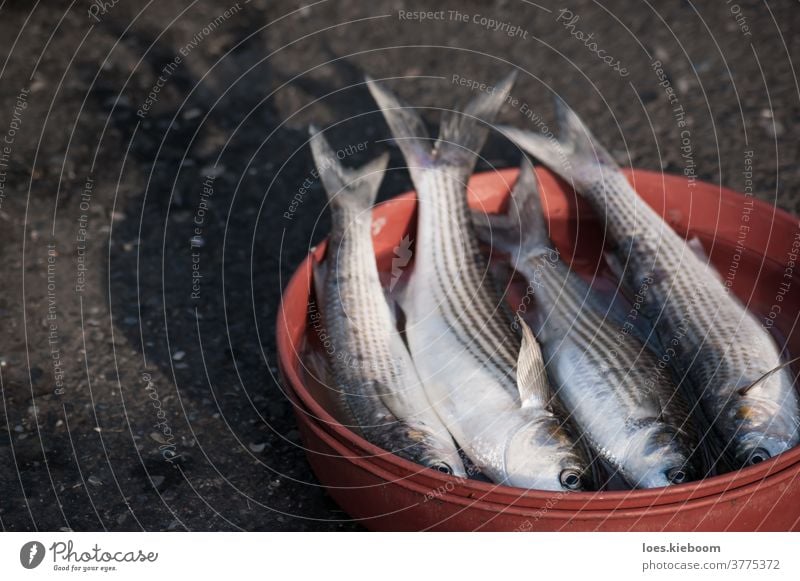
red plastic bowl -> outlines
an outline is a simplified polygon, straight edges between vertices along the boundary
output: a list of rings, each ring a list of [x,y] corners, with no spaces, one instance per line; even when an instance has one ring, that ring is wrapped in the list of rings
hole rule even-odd
[[[446,476],[404,460],[378,448],[338,423],[326,409],[329,405],[324,389],[303,372],[301,353],[308,329],[306,315],[311,283],[311,258],[302,263],[286,288],[276,324],[279,364],[288,394],[292,399],[308,457],[317,477],[344,510],[375,530],[723,530],[800,530],[800,447],[765,462],[736,472],[668,488],[630,491],[561,493],[521,489]],[[794,332],[800,307],[800,294],[795,290],[776,300],[779,286],[787,272],[796,290],[800,277],[786,267],[795,237],[800,235],[799,220],[771,206],[718,186],[636,169],[627,175],[640,195],[681,234],[699,237],[719,271],[727,274],[734,263],[733,292],[764,318],[779,305],[781,309],[774,327],[779,340],[788,341],[790,353],[800,353],[800,332]],[[537,168],[553,241],[575,267],[593,273],[601,263],[603,228],[597,217],[569,186],[545,169]],[[416,200],[411,192],[376,206],[373,216],[374,244],[379,267],[388,273],[394,248],[405,234],[414,232]],[[474,175],[469,184],[469,205],[492,213],[502,210],[518,170],[510,169]],[[748,226],[743,252],[736,253],[742,225]],[[324,255],[324,244],[314,250],[318,259]]]

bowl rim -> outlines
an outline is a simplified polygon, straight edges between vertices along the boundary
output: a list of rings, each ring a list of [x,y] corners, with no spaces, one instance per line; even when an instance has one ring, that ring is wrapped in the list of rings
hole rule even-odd
[[[635,519],[639,522],[645,523],[644,519],[655,516],[670,517],[690,509],[694,510],[753,496],[762,488],[771,489],[789,479],[798,479],[798,474],[790,466],[761,480],[727,490],[719,495],[700,497],[667,504],[655,504],[633,507],[612,507],[600,509],[576,509],[565,506],[560,508],[550,507],[546,509],[546,518],[568,521],[578,518],[584,521],[596,521],[600,522]],[[411,479],[393,479],[391,472],[361,456],[348,454],[350,448],[307,416],[303,416],[302,422],[322,444],[334,450],[336,454],[331,455],[309,450],[308,455],[331,456],[343,459],[378,478],[422,496],[430,493],[430,489]],[[490,514],[508,514],[524,518],[545,518],[541,507],[518,504],[499,503],[483,497],[467,497],[444,492],[435,496],[431,501],[458,505],[461,511],[477,509]],[[326,487],[333,491],[362,490],[366,487],[332,487]],[[390,515],[376,515],[369,517],[358,517],[359,523],[386,517]],[[645,530],[664,531],[656,527],[645,527]],[[767,522],[766,514],[758,527]],[[574,493],[566,493],[565,499],[571,497]],[[558,503],[567,505],[563,500]]]
[[[307,390],[298,372],[300,363],[297,340],[305,334],[306,320],[292,322],[287,316],[288,302],[307,304],[311,286],[311,256],[321,257],[325,246],[324,241],[313,249],[296,270],[284,290],[276,321],[276,333],[278,360],[285,385],[298,398],[301,405],[295,405],[295,414],[303,414],[341,442],[355,447],[357,455],[394,469],[389,471],[395,479],[424,480],[434,489],[451,482],[461,498],[477,495],[510,499],[519,507],[519,501],[529,501],[532,506],[541,505],[559,492],[520,488],[445,475],[404,459],[374,445],[338,422]],[[618,511],[663,506],[722,495],[732,489],[756,484],[795,465],[800,474],[800,445],[754,466],[688,483],[661,488],[614,491],[579,491],[566,494],[570,505],[585,505],[579,509],[589,513],[611,507]],[[720,206],[746,199],[754,205],[753,216],[766,216],[769,212],[771,223],[798,224],[798,219],[780,208],[716,184],[694,180],[693,195],[713,195]],[[512,184],[519,168],[505,168],[474,174],[469,183],[470,189],[499,183]],[[670,184],[685,186],[689,180],[683,177],[650,170],[622,170],[631,182],[659,180],[666,187]],[[416,200],[415,192],[408,191],[375,206],[376,215],[383,213],[395,203]],[[769,247],[762,255],[784,265],[784,257],[771,256]],[[537,174],[555,175],[540,166],[536,166]],[[498,504],[509,504],[498,499]]]

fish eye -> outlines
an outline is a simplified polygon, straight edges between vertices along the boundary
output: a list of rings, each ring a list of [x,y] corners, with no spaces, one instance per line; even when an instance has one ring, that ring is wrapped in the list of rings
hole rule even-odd
[[[769,459],[771,457],[769,453],[765,449],[761,448],[756,448],[750,456],[747,463],[749,465],[754,465],[762,462]]]
[[[582,486],[581,476],[579,472],[571,469],[567,469],[562,471],[559,477],[560,482],[563,487],[569,490],[579,490]]]
[[[666,472],[667,479],[673,484],[681,484],[687,481],[687,475],[685,471],[681,469],[676,467],[671,469]]]
[[[453,469],[447,463],[441,462],[430,466],[434,469],[441,473],[451,475],[453,474]]]

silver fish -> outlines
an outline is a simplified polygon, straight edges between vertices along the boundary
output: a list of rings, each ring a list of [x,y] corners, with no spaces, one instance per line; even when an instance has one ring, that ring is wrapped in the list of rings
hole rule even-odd
[[[389,157],[385,154],[362,168],[350,170],[343,167],[323,136],[312,127],[311,149],[329,200],[332,222],[324,268],[316,265],[314,276],[325,329],[330,338],[330,347],[326,350],[340,405],[352,427],[377,446],[422,465],[446,473],[462,476],[466,474],[453,439],[428,401],[380,283],[371,234],[371,210]]]
[[[702,259],[664,220],[639,197],[610,155],[573,112],[559,99],[556,104],[561,132],[559,141],[531,132],[509,127],[502,130],[524,150],[538,159],[573,185],[594,207],[607,226],[607,234],[614,243],[617,269],[630,291],[644,297],[643,313],[654,326],[659,350],[672,364],[680,377],[688,380],[687,391],[699,405],[699,417],[705,426],[711,425],[722,443],[719,453],[732,468],[759,463],[796,445],[800,436],[800,416],[797,391],[772,337],[726,287],[707,261]]]
[[[682,483],[696,477],[696,470],[691,461],[696,439],[689,417],[689,411],[670,376],[658,374],[658,357],[606,310],[595,291],[561,259],[558,251],[551,245],[542,211],[533,165],[525,158],[505,215],[475,214],[480,236],[494,248],[509,253],[514,269],[528,281],[526,294],[536,304],[532,319],[534,332],[542,347],[552,385],[595,452],[604,459],[633,487],[650,488]]]
[[[471,101],[462,113],[450,111],[443,116],[439,139],[433,143],[427,136],[424,123],[414,109],[401,104],[395,96],[377,82],[368,79],[369,87],[406,159],[418,195],[418,226],[413,270],[400,302],[406,314],[406,333],[411,354],[433,405],[467,456],[493,481],[521,487],[554,490],[574,490],[582,488],[587,461],[564,427],[564,421],[550,410],[551,397],[539,346],[529,328],[523,324],[521,336],[512,329],[512,319],[496,289],[474,232],[466,199],[466,185],[488,132],[488,128],[514,82],[512,75],[499,84],[492,94],[483,94]]]

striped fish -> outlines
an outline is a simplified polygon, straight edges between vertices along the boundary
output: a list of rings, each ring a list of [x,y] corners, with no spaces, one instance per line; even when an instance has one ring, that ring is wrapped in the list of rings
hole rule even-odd
[[[527,291],[536,304],[532,319],[534,332],[542,347],[552,385],[595,452],[604,459],[634,488],[651,488],[686,482],[698,475],[691,459],[696,442],[687,406],[680,397],[670,375],[659,373],[657,356],[612,316],[600,309],[600,301],[589,285],[563,262],[549,240],[533,168],[525,158],[511,196],[508,215],[488,215],[475,212],[480,237],[494,248],[506,252],[512,257],[514,269],[528,281]]]
[[[517,144],[572,184],[595,208],[607,226],[607,234],[613,242],[618,271],[631,292],[645,297],[643,313],[654,326],[659,350],[673,365],[679,377],[687,379],[687,391],[692,397],[704,426],[711,426],[718,437],[720,459],[733,468],[759,463],[796,445],[800,436],[800,416],[797,391],[776,344],[771,336],[724,285],[707,261],[703,259],[653,210],[637,195],[610,155],[591,134],[574,112],[559,100],[556,104],[562,136],[558,142],[539,134],[510,127],[503,130]]]
[[[341,414],[346,422],[373,444],[426,467],[450,474],[465,476],[465,471],[452,438],[428,401],[407,349],[397,329],[395,320],[380,283],[371,234],[371,211],[388,159],[387,154],[356,170],[344,169],[323,136],[312,127],[311,150],[329,200],[332,222],[324,267],[316,264],[314,275],[317,298],[322,304],[322,319],[331,345],[326,351]]]
[[[544,370],[540,348],[529,328],[523,322],[521,335],[512,328],[513,322],[495,286],[476,238],[466,200],[466,184],[488,132],[488,127],[513,84],[513,75],[498,85],[493,93],[481,95],[470,102],[462,113],[451,111],[443,116],[439,138],[435,143],[428,139],[423,121],[414,109],[402,105],[397,98],[377,82],[368,79],[369,87],[406,159],[418,196],[418,226],[413,270],[400,302],[406,314],[406,333],[411,354],[433,405],[464,452],[492,481],[521,487],[552,490],[574,490],[582,488],[586,459],[550,406],[551,395]]]

